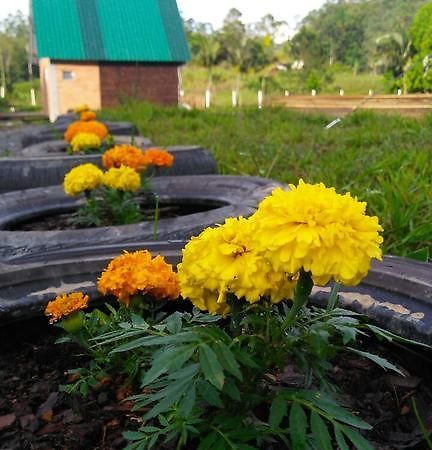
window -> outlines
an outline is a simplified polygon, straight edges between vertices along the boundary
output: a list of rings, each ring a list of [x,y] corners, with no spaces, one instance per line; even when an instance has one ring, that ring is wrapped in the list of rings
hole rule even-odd
[[[63,71],[63,80],[73,80],[75,77],[75,73],[72,71]]]

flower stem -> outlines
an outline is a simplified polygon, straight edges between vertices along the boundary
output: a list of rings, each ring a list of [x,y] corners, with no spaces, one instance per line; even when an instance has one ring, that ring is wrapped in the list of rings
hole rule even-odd
[[[311,272],[306,272],[301,268],[299,279],[296,286],[294,293],[293,305],[292,306],[282,325],[283,332],[292,326],[295,321],[297,317],[298,313],[301,309],[307,302],[313,286],[313,282]]]
[[[157,194],[155,194],[155,210],[154,217],[153,236],[153,240],[157,240],[158,229],[159,219],[159,198]]]

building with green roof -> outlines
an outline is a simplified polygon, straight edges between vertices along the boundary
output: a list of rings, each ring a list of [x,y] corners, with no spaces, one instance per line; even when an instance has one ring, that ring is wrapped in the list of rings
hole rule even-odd
[[[97,109],[116,105],[124,98],[130,97],[168,105],[178,103],[179,67],[189,60],[190,56],[181,18],[175,0],[31,0],[31,10],[45,109],[52,120],[81,103],[87,103],[92,108]]]

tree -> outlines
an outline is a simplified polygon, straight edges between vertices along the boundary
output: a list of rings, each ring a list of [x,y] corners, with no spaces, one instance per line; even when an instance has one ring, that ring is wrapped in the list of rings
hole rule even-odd
[[[27,50],[29,39],[29,27],[28,22],[23,13],[19,12],[14,15],[10,15],[0,23],[0,80],[1,84],[11,87],[14,82],[27,80],[28,54]]]
[[[432,2],[429,3],[420,8],[416,14],[410,27],[409,34],[412,41],[413,56],[411,65],[406,74],[405,79],[408,90],[412,92],[417,92],[428,91],[432,89]]]

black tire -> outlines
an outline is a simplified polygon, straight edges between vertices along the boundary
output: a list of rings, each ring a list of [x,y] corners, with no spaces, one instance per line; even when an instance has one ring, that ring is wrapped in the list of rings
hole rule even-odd
[[[63,155],[31,157],[1,158],[0,163],[0,192],[8,192],[62,184],[65,174],[75,166],[85,163],[92,163],[102,167],[100,154],[78,155],[67,155],[63,153]],[[213,156],[209,151],[197,146],[176,146],[167,148],[174,156],[174,163],[172,167],[167,169],[149,170],[148,175],[164,176],[169,175],[199,175],[214,174],[218,171],[216,162]],[[52,141],[57,146],[57,141]]]
[[[51,141],[46,141],[31,145],[22,149],[21,155],[25,157],[57,156],[69,156],[66,151],[70,144],[63,140],[53,140]],[[152,141],[146,137],[136,136],[134,139],[134,145],[143,148],[149,147],[153,145]],[[115,145],[120,144],[130,144],[132,139],[130,136],[120,135],[113,135],[114,143]]]
[[[64,118],[50,125],[44,126],[30,132],[26,132],[22,134],[21,142],[23,148],[35,144],[46,141],[63,139],[63,135],[70,123],[77,119],[77,116],[74,116],[63,116]],[[102,121],[107,127],[110,133],[114,135],[119,135],[134,136],[138,135],[138,130],[134,124],[127,122],[120,122]]]
[[[0,195],[0,233],[0,261],[16,256],[34,253],[42,253],[54,250],[72,248],[82,245],[97,245],[127,243],[146,240],[153,240],[153,223],[143,222],[139,224],[77,230],[39,231],[3,231],[12,224],[50,213],[74,210],[84,200],[66,196],[60,186],[18,191]],[[198,233],[208,226],[223,222],[226,217],[248,216],[253,213],[259,202],[280,184],[271,180],[254,177],[245,177],[210,175],[159,177],[152,180],[152,190],[164,201],[201,204],[216,206],[213,210],[167,219],[160,219],[158,229],[158,240],[186,240]]]
[[[4,325],[12,321],[41,317],[47,302],[59,294],[78,290],[87,293],[91,299],[97,300],[99,296],[96,287],[97,278],[110,260],[125,250],[149,249],[154,255],[158,253],[166,256],[167,261],[174,265],[180,261],[184,242],[137,242],[126,244],[114,244],[99,246],[79,246],[12,258],[8,264],[0,264],[0,325]],[[385,256],[383,262],[374,263],[368,275],[358,287],[343,288],[339,298],[340,306],[365,315],[375,324],[405,338],[432,345],[432,264],[418,262],[408,259],[390,256]],[[329,296],[329,288],[316,287],[312,295],[311,302],[325,307]]]

